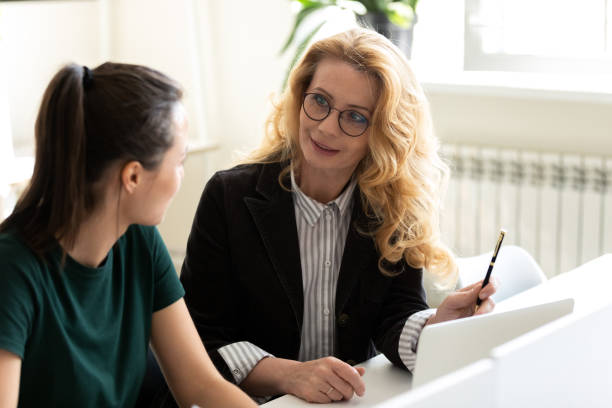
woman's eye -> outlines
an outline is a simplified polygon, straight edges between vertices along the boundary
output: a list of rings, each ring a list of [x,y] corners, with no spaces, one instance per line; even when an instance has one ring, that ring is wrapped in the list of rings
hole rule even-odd
[[[328,105],[327,101],[322,95],[316,94],[315,93],[314,98],[317,103],[318,104],[322,106],[326,106]]]
[[[349,113],[349,117],[351,121],[358,123],[365,123],[367,122],[367,118],[363,115],[355,111],[350,111]]]

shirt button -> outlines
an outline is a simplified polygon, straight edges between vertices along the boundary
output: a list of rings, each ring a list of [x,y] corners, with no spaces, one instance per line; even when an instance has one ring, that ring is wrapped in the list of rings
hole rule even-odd
[[[338,318],[337,323],[339,327],[343,328],[347,327],[349,320],[349,315],[343,313],[338,316]]]
[[[237,375],[241,374],[241,370],[236,368],[236,369],[233,370],[233,372],[236,376]]]
[[[325,308],[323,311],[324,315],[327,315],[325,316],[329,315],[330,312],[328,308]]]
[[[329,267],[331,264],[332,263],[328,260],[326,261],[325,262],[325,266]]]
[[[330,215],[332,214],[327,214],[326,217],[327,220],[330,220],[332,216]]]

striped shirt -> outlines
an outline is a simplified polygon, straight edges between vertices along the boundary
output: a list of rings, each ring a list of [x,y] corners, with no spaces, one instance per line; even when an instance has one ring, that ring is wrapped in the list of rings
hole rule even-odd
[[[345,243],[351,219],[353,192],[357,182],[353,179],[336,199],[326,204],[322,204],[304,194],[295,181],[292,172],[291,177],[301,261],[304,296],[304,310],[299,361],[307,361],[334,355],[335,335],[335,303],[336,287]]]
[[[353,204],[353,192],[357,183],[353,179],[337,198],[326,204],[322,204],[304,194],[296,183],[292,171],[291,176],[292,190],[300,252],[304,293],[304,309],[300,348],[298,357],[299,361],[308,361],[335,354],[335,305],[336,287],[347,234],[349,229]],[[230,369],[237,383],[241,383],[260,360],[273,355],[247,341],[243,341],[226,345],[218,350]],[[429,317],[435,313],[435,309],[428,309],[413,314],[406,321],[399,340],[398,353],[407,368],[413,370],[416,360],[416,347],[421,331]]]

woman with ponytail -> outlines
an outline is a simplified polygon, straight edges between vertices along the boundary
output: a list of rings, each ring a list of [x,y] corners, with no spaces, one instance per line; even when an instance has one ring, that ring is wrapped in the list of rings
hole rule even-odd
[[[72,64],[61,69],[51,81],[43,97],[35,128],[36,148],[35,168],[29,185],[10,215],[0,226],[0,407],[21,406],[71,406],[122,407],[134,405],[144,376],[149,342],[175,396],[182,406],[248,407],[256,406],[246,395],[219,375],[204,349],[182,298],[184,293],[166,248],[156,228],[181,183],[187,140],[187,124],[180,85],[161,73],[142,66],[106,63],[92,70]]]
[[[356,29],[315,42],[292,71],[287,87],[270,116],[263,145],[242,165],[216,174],[207,184],[195,216],[181,276],[186,291],[185,300],[214,363],[223,374],[255,397],[289,393],[306,400],[324,403],[363,394],[362,368],[352,366],[382,352],[394,364],[410,371],[414,366],[418,339],[423,325],[473,315],[478,296],[484,301],[475,313],[485,313],[493,309],[494,282],[481,289],[481,282],[448,296],[437,310],[428,309],[422,284],[423,267],[453,286],[457,271],[451,252],[441,243],[438,218],[447,168],[438,155],[438,143],[432,131],[428,104],[404,56],[387,38],[368,30]]]

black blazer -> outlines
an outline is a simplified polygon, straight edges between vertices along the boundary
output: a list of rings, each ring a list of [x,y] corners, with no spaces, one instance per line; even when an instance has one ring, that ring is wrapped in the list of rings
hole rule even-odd
[[[279,357],[297,360],[300,346],[303,315],[303,289],[298,238],[292,194],[279,185],[280,164],[255,164],[240,166],[216,173],[206,185],[197,210],[188,242],[181,278],[186,291],[185,300],[198,331],[217,369],[230,381],[234,381],[229,369],[216,349],[233,342],[248,341]],[[402,272],[393,279],[382,275],[377,266],[379,255],[371,238],[358,232],[356,226],[367,227],[367,220],[361,208],[360,192],[356,188],[352,216],[339,274],[336,297],[336,357],[353,365],[375,355],[377,349],[396,365],[404,367],[397,350],[400,333],[407,317],[427,307],[422,281],[422,270],[411,268],[402,262],[398,267]]]

